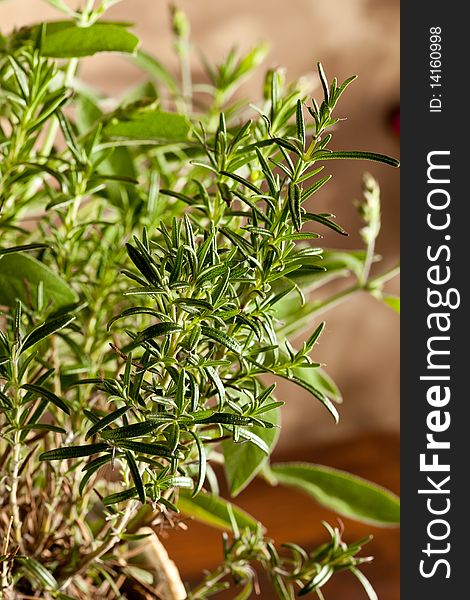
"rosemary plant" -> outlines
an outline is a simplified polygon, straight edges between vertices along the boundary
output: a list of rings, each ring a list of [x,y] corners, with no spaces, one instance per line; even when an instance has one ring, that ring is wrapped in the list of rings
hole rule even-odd
[[[396,308],[397,300],[382,293],[383,284],[397,273],[395,269],[371,279],[375,240],[380,230],[379,187],[369,175],[364,180],[364,200],[360,203],[365,249],[352,252],[327,250],[317,245],[323,227],[347,235],[331,214],[314,211],[312,201],[331,177],[324,174],[325,161],[345,159],[373,160],[397,167],[396,160],[373,152],[331,150],[338,101],[355,78],[330,83],[318,63],[322,102],[310,99],[297,81],[286,85],[279,70],[267,72],[259,108],[248,120],[244,103],[231,100],[241,81],[257,67],[266,50],[261,46],[241,57],[232,51],[221,65],[207,67],[208,85],[193,84],[188,66],[189,26],[181,10],[172,9],[172,22],[181,69],[181,84],[153,57],[138,48],[138,39],[122,24],[100,19],[115,0],[89,1],[75,11],[63,0],[49,0],[67,20],[32,25],[0,38],[0,306],[0,465],[1,590],[4,598],[84,598],[168,597],[129,563],[132,544],[140,543],[142,526],[171,527],[173,512],[193,515],[225,529],[223,563],[185,596],[202,600],[233,584],[240,600],[258,592],[253,562],[266,569],[278,598],[292,599],[297,591],[323,598],[322,588],[336,571],[346,569],[356,576],[371,600],[377,596],[358,566],[370,559],[357,556],[364,541],[345,544],[338,529],[325,525],[332,540],[309,553],[292,543],[280,551],[264,534],[262,525],[218,494],[221,461],[232,496],[239,494],[258,473],[270,481],[302,488],[340,514],[376,524],[397,524],[399,503],[393,494],[351,475],[314,464],[270,464],[269,457],[277,441],[282,400],[275,395],[276,378],[287,379],[308,392],[338,421],[338,389],[311,356],[324,325],[316,319],[320,311],[362,289]],[[119,52],[146,71],[150,80],[118,100],[100,97],[78,80],[79,58],[109,51]],[[355,282],[345,291],[317,299],[309,293],[348,272]],[[293,346],[295,334],[310,327],[312,332],[299,349]],[[196,102],[194,90],[205,92],[206,101]]]

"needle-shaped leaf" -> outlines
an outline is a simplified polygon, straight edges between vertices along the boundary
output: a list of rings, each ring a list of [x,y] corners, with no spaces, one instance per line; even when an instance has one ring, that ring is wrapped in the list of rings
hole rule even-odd
[[[227,272],[227,266],[223,264],[218,264],[220,265],[215,265],[208,267],[201,272],[198,276],[196,281],[196,285],[201,285],[207,282],[212,281],[223,275]]]
[[[145,503],[145,490],[139,470],[134,458],[131,452],[127,451],[125,454],[126,461],[129,467],[130,472],[136,488],[139,498],[142,503]]]
[[[136,487],[133,487],[124,491],[111,494],[107,496],[103,499],[103,506],[109,506],[124,501],[131,499],[137,495],[137,491]]]
[[[148,327],[139,333],[135,341],[140,342],[145,341],[156,338],[154,337],[166,336],[171,334],[182,330],[182,327],[176,323],[162,322]]]
[[[173,458],[182,454],[178,451],[172,451],[165,445],[156,443],[138,442],[131,440],[118,440],[117,443],[120,448],[131,450],[134,452],[142,454],[146,454],[159,457],[168,458]]]
[[[14,559],[17,564],[20,565],[21,569],[29,580],[33,579],[33,583],[37,585],[38,583],[51,593],[58,589],[58,582],[51,572],[39,562],[32,558],[27,556],[16,556]]]
[[[145,436],[154,431],[164,423],[172,420],[171,418],[159,419],[153,419],[145,422],[132,424],[112,429],[108,429],[101,431],[101,437],[105,439],[114,440],[118,441],[119,440],[131,439],[137,437]]]
[[[335,216],[334,215],[328,214],[318,214],[307,212],[302,217],[304,221],[315,221],[331,229],[344,236],[348,236],[348,234],[341,226],[336,223],[330,218]]]
[[[296,105],[296,124],[297,136],[303,149],[305,147],[306,135],[304,119],[303,114],[302,102],[299,98]]]
[[[25,337],[20,348],[21,354],[31,347],[40,342],[71,323],[76,317],[72,315],[66,314],[48,321],[30,331]]]
[[[79,484],[79,492],[81,496],[86,485],[92,476],[102,467],[108,463],[112,461],[113,457],[111,453],[103,456],[99,457],[88,463],[83,467],[82,471],[86,471],[85,472]]]
[[[332,175],[328,175],[320,179],[315,182],[305,190],[301,193],[301,203],[305,202],[309,198],[322,187],[331,179]]]
[[[254,423],[250,417],[246,417],[236,414],[226,413],[220,412],[216,412],[210,416],[203,419],[196,419],[195,423],[201,424],[206,423],[216,423],[230,425],[236,425],[238,426],[243,425],[248,426]]]
[[[108,425],[113,422],[129,410],[129,406],[124,406],[109,414],[102,418],[89,429],[86,434],[85,439],[89,438],[106,427]]]
[[[311,335],[304,343],[304,350],[307,354],[308,353],[313,349],[313,347],[319,338],[324,329],[325,325],[325,322],[322,322],[314,331]]]
[[[33,243],[29,244],[5,248],[0,248],[0,257],[5,255],[19,252],[32,251],[38,249],[43,249],[48,248],[48,245],[44,243]]]
[[[242,350],[237,341],[233,338],[222,331],[208,326],[201,326],[201,333],[205,336],[223,345],[237,354],[240,354]]]
[[[22,431],[39,430],[37,431],[51,431],[56,433],[65,434],[67,433],[65,429],[51,424],[41,423],[33,423],[22,426],[20,429]]]
[[[250,442],[263,452],[264,455],[268,457],[270,450],[268,445],[261,436],[259,436],[251,431],[239,427],[237,431],[237,435],[244,440]]]
[[[5,410],[10,410],[14,407],[11,400],[4,392],[0,390],[0,407]]]
[[[159,285],[159,278],[154,264],[147,252],[140,251],[130,244],[126,242],[126,249],[131,260],[140,272],[147,280],[150,284]]]
[[[275,373],[279,376],[285,379],[293,382],[307,390],[312,395],[320,401],[327,409],[334,418],[335,422],[339,422],[339,416],[338,412],[336,408],[331,401],[323,392],[316,388],[309,382],[299,376],[291,375],[293,376],[285,375],[287,374]],[[299,370],[296,371],[299,373]]]
[[[292,221],[296,230],[300,231],[302,224],[301,201],[301,194],[299,186],[297,184],[290,182],[288,190],[288,206]]]
[[[237,174],[226,171],[221,171],[220,174],[230,178],[246,187],[251,190],[256,194],[261,194],[260,189],[254,184],[245,178]]]
[[[62,460],[83,457],[99,453],[109,449],[108,443],[99,443],[97,444],[79,446],[71,446],[59,448],[42,453],[39,457],[40,461]]]
[[[172,302],[177,305],[184,307],[182,308],[196,309],[196,312],[200,312],[206,310],[210,310],[214,309],[211,303],[200,299],[186,298],[178,298]]]
[[[356,567],[351,567],[350,572],[356,577],[363,587],[366,592],[368,596],[369,600],[380,600],[377,594],[373,588],[372,585],[363,573]]]
[[[197,448],[198,454],[198,475],[196,484],[192,495],[195,496],[200,492],[203,486],[206,477],[207,463],[206,452],[202,441],[197,433],[190,431],[190,432],[194,439]]]
[[[70,414],[70,408],[66,402],[51,391],[39,385],[31,384],[25,384],[21,387],[36,396],[46,399],[53,404],[59,408],[67,414]]]
[[[211,366],[206,366],[205,370],[209,378],[215,387],[216,390],[219,397],[219,408],[223,408],[222,407],[225,401],[225,388],[223,383],[216,369]]]
[[[377,153],[362,151],[319,151],[314,154],[315,160],[326,160],[345,159],[366,160],[383,163],[393,167],[397,167],[401,164],[398,160],[387,155]]]
[[[328,82],[321,62],[318,62],[317,65],[319,76],[323,90],[324,94],[325,100],[328,104],[330,97],[330,95]]]

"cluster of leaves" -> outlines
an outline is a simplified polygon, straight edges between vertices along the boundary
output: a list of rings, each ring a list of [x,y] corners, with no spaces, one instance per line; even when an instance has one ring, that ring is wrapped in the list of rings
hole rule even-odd
[[[243,589],[237,597],[242,600],[252,597],[252,592],[257,590],[257,575],[252,566],[254,561],[259,562],[269,577],[278,598],[282,600],[295,600],[297,588],[299,598],[314,591],[320,599],[324,598],[321,590],[336,572],[348,570],[355,575],[366,591],[370,600],[377,600],[377,596],[369,582],[358,568],[359,565],[370,562],[372,557],[357,557],[363,546],[369,539],[365,538],[351,544],[346,544],[341,537],[341,531],[324,523],[331,539],[310,553],[296,544],[289,543],[283,545],[283,554],[279,553],[271,540],[265,538],[260,528],[253,530],[247,529],[241,532],[234,524],[235,534],[233,540],[225,533],[223,537],[224,563],[217,570],[207,575],[202,583],[188,594],[189,600],[197,600],[207,598],[229,587],[228,577]]]
[[[74,11],[64,1],[50,0],[69,20],[34,25],[0,38],[0,306],[0,387],[2,491],[2,586],[6,591],[40,592],[55,598],[87,598],[106,585],[109,593],[120,594],[113,581],[123,566],[108,553],[115,548],[124,549],[138,526],[179,510],[236,532],[232,546],[226,546],[223,576],[230,573],[249,590],[252,579],[241,563],[258,558],[271,573],[279,597],[292,597],[291,580],[301,584],[305,593],[317,591],[338,567],[356,571],[358,546],[346,547],[334,531],[332,545],[308,557],[292,546],[292,561],[281,561],[252,518],[219,497],[215,464],[222,459],[232,496],[237,495],[261,471],[271,479],[305,489],[317,500],[346,515],[383,525],[398,522],[396,497],[353,476],[316,466],[276,465],[269,470],[268,458],[277,441],[280,405],[264,376],[286,378],[318,399],[337,421],[338,389],[310,356],[324,325],[319,323],[299,351],[286,338],[298,332],[329,301],[306,300],[307,292],[348,271],[358,278],[352,290],[365,289],[382,299],[382,285],[394,272],[369,278],[380,214],[378,191],[368,179],[364,209],[366,251],[331,252],[310,245],[320,234],[300,230],[305,222],[346,234],[330,214],[308,210],[306,204],[331,178],[322,174],[324,160],[365,158],[396,166],[396,161],[378,153],[329,150],[336,103],[353,79],[329,84],[320,64],[318,68],[324,99],[307,107],[312,119],[304,119],[305,94],[297,83],[285,85],[279,71],[268,71],[258,118],[244,120],[240,103],[229,100],[241,82],[260,62],[265,48],[256,48],[241,58],[233,51],[218,67],[206,66],[211,85],[192,87],[188,65],[189,27],[182,12],[173,9],[173,24],[182,77],[181,86],[155,58],[137,49],[138,41],[125,24],[98,20],[113,1],[87,2],[82,10]],[[110,51],[119,52],[142,67],[151,80],[129,92],[106,113],[102,97],[80,83],[76,74],[79,57]],[[208,94],[204,111],[192,108],[193,88]],[[153,503],[152,518],[142,520],[136,500]],[[99,477],[108,463],[116,474]]]

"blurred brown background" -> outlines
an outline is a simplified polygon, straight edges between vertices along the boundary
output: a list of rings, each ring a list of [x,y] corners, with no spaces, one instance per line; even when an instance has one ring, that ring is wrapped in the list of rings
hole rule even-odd
[[[193,45],[212,61],[218,61],[236,44],[244,51],[260,41],[269,41],[271,49],[264,66],[285,66],[289,80],[313,72],[316,61],[321,60],[329,77],[337,76],[341,81],[352,74],[360,75],[340,102],[338,114],[348,116],[334,135],[334,148],[372,150],[398,156],[398,138],[390,123],[390,113],[399,102],[399,0],[294,0],[289,3],[279,0],[179,0],[178,5],[185,9],[191,20]],[[277,397],[287,400],[277,458],[308,460],[350,470],[398,491],[399,365],[398,361],[399,321],[397,315],[371,298],[361,295],[325,314],[327,326],[314,357],[324,364],[343,392],[344,404],[340,407],[341,423],[335,426],[323,407],[288,384],[278,386]],[[399,176],[396,170],[372,164],[342,161],[331,166],[334,179],[315,199],[315,208],[322,212],[332,212],[351,234],[347,241],[334,235],[325,237],[325,246],[360,247],[357,229],[360,225],[352,200],[360,197],[362,171],[366,169],[378,178],[382,190],[383,226],[377,249],[384,259],[378,269],[390,267],[398,261],[399,243]],[[278,490],[269,502],[270,511],[261,506],[265,485],[258,483],[240,497],[242,505],[268,525],[270,534],[279,541],[297,541],[312,546],[324,537],[319,522],[321,517],[332,521],[333,516],[300,495]],[[132,21],[145,49],[151,51],[174,72],[178,69],[172,50],[167,1],[125,0],[110,11],[109,19]],[[192,577],[219,558],[219,536],[196,526],[190,539],[178,532],[169,541],[169,549],[185,576]],[[376,555],[376,564],[366,569],[383,600],[398,599],[398,532],[378,531],[369,551]],[[104,62],[97,58],[86,59],[81,75],[92,85],[107,92],[118,93],[142,79],[141,74],[119,56],[112,56]],[[3,30],[44,19],[60,17],[41,0],[8,0],[0,4],[0,23]],[[330,588],[329,600],[349,600],[365,597],[357,583],[344,578]],[[259,75],[243,87],[247,97],[255,100],[261,93],[262,68]],[[346,539],[369,532],[372,528],[347,522]],[[193,67],[195,80],[203,77],[196,51]],[[194,543],[194,557],[188,558],[188,543]],[[398,282],[392,282],[390,291],[398,292]],[[204,543],[195,535],[204,530]]]

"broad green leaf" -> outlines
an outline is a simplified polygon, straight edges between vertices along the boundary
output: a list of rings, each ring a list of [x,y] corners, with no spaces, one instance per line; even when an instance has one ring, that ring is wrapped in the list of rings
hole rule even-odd
[[[207,493],[200,493],[196,496],[192,497],[190,492],[180,491],[177,506],[180,511],[195,518],[199,521],[215,527],[227,530],[232,530],[228,507],[230,505],[237,524],[240,529],[247,528],[252,529],[256,529],[258,523],[249,514],[220,497]]]
[[[331,377],[320,367],[318,368],[296,368],[292,369],[294,375],[299,379],[303,379],[319,390],[325,395],[338,403],[342,403],[343,399],[340,391]]]
[[[400,314],[400,297],[393,295],[387,294],[383,294],[382,297],[383,302],[395,311]]]
[[[399,498],[391,492],[364,479],[346,472],[328,467],[306,463],[279,463],[271,467],[274,476],[280,483],[297,488],[309,494],[321,504],[345,517],[378,526],[391,526],[398,525],[400,519]]]
[[[265,464],[268,459],[265,453],[258,447],[251,442],[236,443],[230,440],[223,442],[222,446],[224,457],[224,467],[227,480],[232,497],[236,497],[250,483]],[[279,428],[264,428],[260,426],[254,426],[251,431],[262,439],[267,445],[270,451],[274,449],[279,436]],[[263,419],[267,420],[275,425],[279,425],[280,419],[280,410],[276,409],[263,414]]]
[[[84,93],[79,93],[76,98],[76,124],[80,134],[84,134],[91,130],[102,117],[102,112],[97,103],[98,100]]]
[[[104,128],[103,132],[107,137],[142,141],[150,140],[155,141],[187,141],[190,129],[190,124],[188,120],[185,116],[173,113],[165,112],[153,109],[146,109],[148,110],[137,111],[127,117],[113,117]]]
[[[99,22],[87,27],[79,27],[73,21],[63,22],[47,23],[46,32],[41,47],[41,55],[56,58],[76,58],[93,55],[100,52],[116,52],[133,54],[136,50],[139,42],[138,38],[121,25],[114,23]]]
[[[89,456],[110,449],[107,443],[98,443],[89,445],[64,447],[55,449],[42,453],[39,457],[39,461],[54,460],[62,460]]]
[[[55,310],[78,302],[78,297],[65,281],[36,259],[30,256],[20,253],[4,254],[0,262],[0,305],[14,307],[18,298],[25,305],[29,304],[31,296],[34,297],[38,284],[42,281],[43,289],[43,297],[45,305],[51,303]]]
[[[132,59],[133,62],[157,81],[161,82],[175,95],[179,93],[178,85],[173,77],[167,69],[158,61],[152,56],[140,50],[138,50],[136,54]]]

